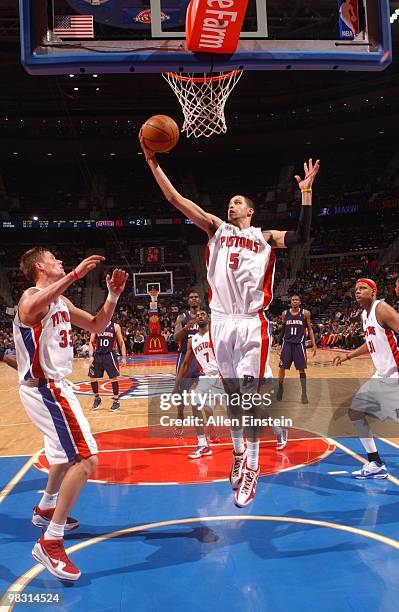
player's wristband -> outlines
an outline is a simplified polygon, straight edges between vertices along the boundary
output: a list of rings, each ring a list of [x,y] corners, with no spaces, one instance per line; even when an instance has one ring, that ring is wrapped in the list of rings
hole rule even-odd
[[[301,190],[301,193],[312,193],[312,189],[310,188],[306,189]]]
[[[114,293],[109,290],[107,298],[107,300],[111,302],[112,303],[117,303],[119,298],[119,295]]]

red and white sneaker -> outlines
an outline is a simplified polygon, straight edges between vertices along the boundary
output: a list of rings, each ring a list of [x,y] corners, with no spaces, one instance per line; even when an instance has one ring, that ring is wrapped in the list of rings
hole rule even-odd
[[[32,551],[33,558],[40,563],[53,575],[61,580],[70,581],[75,581],[79,579],[81,575],[80,571],[69,559],[64,548],[64,543],[62,539],[50,540],[44,540],[44,533],[36,543]]]
[[[238,454],[233,451],[233,461],[229,479],[230,479],[230,484],[233,490],[238,488],[242,479],[245,465],[246,457],[246,449],[242,454]]]
[[[192,459],[198,459],[204,456],[207,456],[212,455],[212,449],[208,446],[197,446],[194,452],[190,454],[189,453],[189,458]]]
[[[258,478],[260,472],[259,468],[256,470],[250,470],[247,466],[244,470],[243,477],[240,486],[237,490],[235,494],[235,505],[242,508],[250,504],[254,497],[256,489]]]
[[[54,514],[55,508],[45,510],[41,510],[38,505],[33,508],[32,524],[37,527],[46,530]],[[77,519],[68,516],[64,529],[66,531],[71,531],[79,527],[79,523]]]

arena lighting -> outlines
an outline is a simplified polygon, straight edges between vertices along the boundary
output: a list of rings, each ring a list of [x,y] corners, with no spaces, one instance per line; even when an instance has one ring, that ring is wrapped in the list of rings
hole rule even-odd
[[[35,221],[39,220],[38,219],[38,217],[36,216],[34,216],[31,218]]]
[[[97,78],[98,76],[98,74],[93,74],[93,76],[92,74],[93,78]]]
[[[14,155],[16,156],[20,154],[16,151],[14,151],[13,154]]]
[[[77,91],[80,89],[77,87],[72,88],[75,90],[73,91]]]
[[[96,91],[100,91],[100,87],[96,87]]]
[[[69,74],[70,79],[71,78],[74,78],[75,75],[73,74]]]

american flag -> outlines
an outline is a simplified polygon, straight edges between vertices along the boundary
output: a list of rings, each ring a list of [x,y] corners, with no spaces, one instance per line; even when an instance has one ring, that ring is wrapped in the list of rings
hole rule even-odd
[[[94,38],[93,15],[63,15],[54,17],[54,34],[64,39],[71,38]]]

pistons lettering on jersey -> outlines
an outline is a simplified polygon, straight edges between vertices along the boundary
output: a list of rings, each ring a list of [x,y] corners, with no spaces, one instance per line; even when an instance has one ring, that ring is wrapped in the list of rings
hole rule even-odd
[[[203,342],[194,348],[194,353],[196,354],[200,351],[207,349],[211,349],[213,348],[211,342]]]
[[[62,310],[63,311],[58,311],[51,315],[52,323],[53,323],[53,327],[61,323],[70,323],[70,316],[68,311]]]
[[[220,243],[222,247],[226,246],[227,247],[232,247],[249,250],[255,253],[258,253],[260,248],[260,243],[251,239],[241,236],[228,236],[222,235],[220,238]]]

